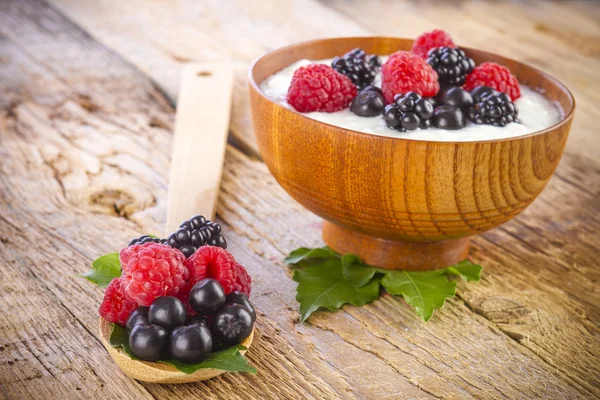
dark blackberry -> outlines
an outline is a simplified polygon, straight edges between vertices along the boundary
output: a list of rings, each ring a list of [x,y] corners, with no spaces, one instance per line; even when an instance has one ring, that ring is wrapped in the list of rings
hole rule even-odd
[[[481,95],[480,101],[474,104],[467,112],[467,118],[476,124],[486,124],[503,127],[512,122],[518,122],[518,109],[516,104],[512,102],[510,97],[505,93],[501,92],[499,93],[490,93]]]
[[[334,70],[349,77],[355,85],[359,88],[372,83],[374,80],[377,72],[381,66],[381,62],[378,56],[374,55],[367,55],[361,48],[356,48],[345,54],[341,57],[335,57],[333,60],[331,65]]]
[[[218,223],[210,221],[200,215],[196,215],[188,220],[183,222],[178,230],[171,234],[167,240],[167,244],[172,247],[180,250],[186,257],[190,257],[199,247],[207,245],[220,247],[226,250],[227,244],[225,239],[221,234],[221,227]]]
[[[439,47],[430,50],[428,54],[427,61],[436,71],[438,74],[438,81],[458,86],[464,85],[466,76],[467,75],[474,70],[475,64],[474,60],[467,56],[463,50],[457,48],[443,47]]]
[[[430,119],[433,114],[434,108],[431,102],[427,99],[414,92],[407,92],[409,93],[396,95],[393,103],[386,106],[383,116],[385,122],[388,127],[404,132],[414,130],[418,128],[427,129],[431,124]]]
[[[129,246],[137,244],[141,244],[151,242],[158,243],[167,244],[167,239],[154,238],[149,235],[144,235],[142,236],[134,239],[130,241]]]

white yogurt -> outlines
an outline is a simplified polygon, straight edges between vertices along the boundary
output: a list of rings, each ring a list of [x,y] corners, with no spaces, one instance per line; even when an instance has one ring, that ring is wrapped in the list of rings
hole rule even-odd
[[[434,127],[407,132],[400,132],[387,127],[381,116],[371,117],[362,117],[353,113],[348,109],[332,113],[320,112],[302,113],[307,117],[347,129],[383,136],[430,141],[475,141],[500,139],[525,135],[551,126],[559,122],[562,117],[560,109],[541,94],[528,87],[521,85],[521,97],[515,102],[519,110],[518,117],[521,123],[511,123],[502,128],[490,125],[477,125],[469,122],[465,128],[458,130],[449,130],[439,129]],[[285,68],[264,80],[259,86],[266,96],[285,107],[293,109],[287,102],[287,94],[294,71],[300,67],[314,63],[331,64],[332,59],[315,61],[301,60]],[[381,75],[377,74],[374,84],[380,87]],[[382,63],[387,60],[387,56],[381,56]]]

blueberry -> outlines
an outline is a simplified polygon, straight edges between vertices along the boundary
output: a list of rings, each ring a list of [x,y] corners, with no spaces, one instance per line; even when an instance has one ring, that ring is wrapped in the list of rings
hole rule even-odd
[[[238,304],[227,305],[219,309],[213,316],[211,323],[211,331],[214,340],[230,346],[239,344],[251,334],[253,327],[252,317],[250,311],[243,306]]]
[[[170,331],[175,328],[184,324],[187,315],[186,308],[182,301],[172,296],[163,296],[154,300],[149,309],[148,317],[151,324],[159,325]]]
[[[208,326],[208,322],[206,318],[202,316],[198,315],[191,315],[193,316],[188,316],[185,323],[186,326],[189,325],[201,324],[207,326]]]
[[[473,89],[472,89],[470,93],[473,99],[473,102],[476,103],[480,102],[482,98],[485,95],[493,94],[497,94],[498,92],[492,88],[487,86],[478,86]]]
[[[165,356],[169,337],[168,331],[164,328],[158,325],[140,324],[133,328],[129,336],[129,345],[134,355],[139,358],[146,361],[156,361]]]
[[[466,127],[466,120],[461,110],[458,108],[451,106],[440,106],[435,109],[432,119],[433,125],[438,128],[442,129],[453,130],[457,130]]]
[[[130,314],[126,324],[126,329],[129,334],[135,326],[141,324],[149,324],[148,314],[149,310],[149,307],[140,306]]]
[[[468,109],[473,106],[473,98],[471,94],[467,91],[459,87],[455,87],[445,92],[441,98],[441,104],[447,106],[451,106],[456,107],[464,111]]]
[[[243,293],[238,291],[234,291],[227,294],[226,299],[226,304],[230,305],[231,304],[238,304],[244,306],[250,313],[252,317],[252,322],[255,322],[256,318],[256,313],[254,308],[250,302],[247,296]]]
[[[225,303],[226,297],[223,288],[218,281],[208,278],[210,279],[203,279],[195,284],[190,291],[189,296],[189,302],[191,307],[200,315],[206,315],[214,313],[217,310]]]
[[[350,110],[357,115],[365,117],[373,117],[382,114],[385,106],[384,96],[376,90],[372,89],[373,86],[369,85],[366,90],[364,89],[359,92],[353,100],[350,106]]]
[[[205,359],[212,351],[212,340],[210,330],[204,325],[198,323],[193,325],[183,326],[176,329],[170,334],[170,351],[172,356],[179,361],[190,364],[198,363]]]
[[[421,120],[425,120],[429,119],[433,115],[434,107],[430,100],[425,98],[421,98],[415,102],[413,110],[419,117]]]
[[[363,91],[374,91],[382,95],[383,97],[383,93],[381,89],[381,88],[378,87],[373,85],[366,85],[360,90]]]

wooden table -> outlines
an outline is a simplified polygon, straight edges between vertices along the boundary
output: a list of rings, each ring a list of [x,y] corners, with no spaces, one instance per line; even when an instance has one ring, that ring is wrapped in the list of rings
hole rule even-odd
[[[498,3],[488,2],[280,1],[53,0],[0,0],[0,398],[112,398],[335,399],[600,398],[600,198],[600,107],[600,6],[592,1]],[[470,259],[485,266],[481,283],[459,285],[458,294],[425,325],[402,300],[388,296],[362,308],[347,307],[336,313],[320,312],[299,324],[294,281],[281,259],[296,246],[320,246],[319,219],[300,207],[276,184],[257,155],[249,118],[245,71],[254,58],[274,47],[314,37],[379,34],[413,37],[437,26],[449,31],[460,44],[496,52],[534,64],[563,80],[573,91],[579,105],[568,145],[559,169],[540,198],[516,219],[475,239]],[[248,356],[259,374],[228,374],[204,383],[174,386],[143,384],[123,376],[98,341],[97,312],[102,292],[78,276],[97,256],[119,248],[140,233],[163,232],[175,96],[182,62],[225,58],[233,59],[237,72],[231,127],[218,212],[233,253],[254,277],[253,298],[259,313],[257,336]]]

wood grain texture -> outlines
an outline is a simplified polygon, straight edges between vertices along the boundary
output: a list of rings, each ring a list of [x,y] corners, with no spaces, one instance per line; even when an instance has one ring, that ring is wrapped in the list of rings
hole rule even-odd
[[[465,48],[466,53],[478,64],[488,61],[498,62],[508,67],[519,81],[543,93],[551,100],[560,104],[565,116],[559,124],[537,133],[514,138],[474,142],[441,142],[410,140],[366,134],[337,127],[314,120],[270,100],[258,87],[263,80],[284,67],[302,59],[320,59],[331,58],[355,48],[362,48],[369,54],[385,55],[412,48],[412,40],[380,37],[312,40],[275,50],[258,59],[249,73],[250,99],[254,129],[261,155],[273,175],[292,197],[311,211],[330,222],[341,226],[333,235],[330,229],[325,231],[324,239],[329,246],[341,253],[353,252],[369,264],[392,269],[424,270],[442,268],[465,259],[465,242],[458,239],[486,231],[512,219],[530,204],[543,190],[559,162],[567,140],[575,105],[574,100],[567,88],[553,78],[529,66],[492,54]],[[414,246],[405,242],[434,242],[445,241],[444,246]]]
[[[254,277],[253,298],[259,316],[257,333],[248,356],[260,374],[226,374],[206,382],[183,385],[140,384],[124,376],[103,349],[97,334],[97,310],[102,293],[75,274],[86,271],[94,257],[114,250],[138,234],[164,231],[168,169],[175,112],[149,79],[41,1],[0,1],[0,288],[3,305],[0,320],[0,398],[50,398],[363,399],[451,399],[598,398],[600,388],[600,300],[598,258],[600,250],[600,165],[583,152],[566,152],[554,176],[534,204],[505,225],[477,237],[472,243],[471,258],[485,267],[481,283],[458,285],[459,294],[425,325],[402,300],[388,296],[363,308],[347,307],[337,313],[317,312],[305,324],[299,324],[291,271],[281,262],[286,253],[299,246],[320,246],[320,220],[291,199],[271,177],[264,163],[228,147],[217,214],[233,253]],[[246,111],[232,116],[251,135]],[[240,7],[237,21],[253,14]],[[578,135],[594,137],[595,130],[579,130]],[[335,24],[335,14],[327,13],[328,23]],[[561,9],[567,15],[574,6]],[[579,112],[578,121],[588,116]]]
[[[178,229],[181,222],[198,213],[209,219],[214,219],[221,178],[225,147],[229,130],[229,126],[233,79],[233,70],[229,62],[189,63],[182,68],[181,84],[179,94],[169,179],[167,222],[165,236]]]
[[[158,84],[173,104],[177,99],[181,66],[186,62],[228,59],[232,61],[236,75],[230,141],[254,155],[258,154],[254,137],[248,127],[251,123],[247,93],[247,69],[251,62],[269,50],[291,43],[318,37],[367,34],[367,31],[314,0],[272,1],[255,0],[247,1],[229,1],[215,0],[168,2],[161,0],[84,0],[61,0],[53,3],[124,58],[131,62]]]

